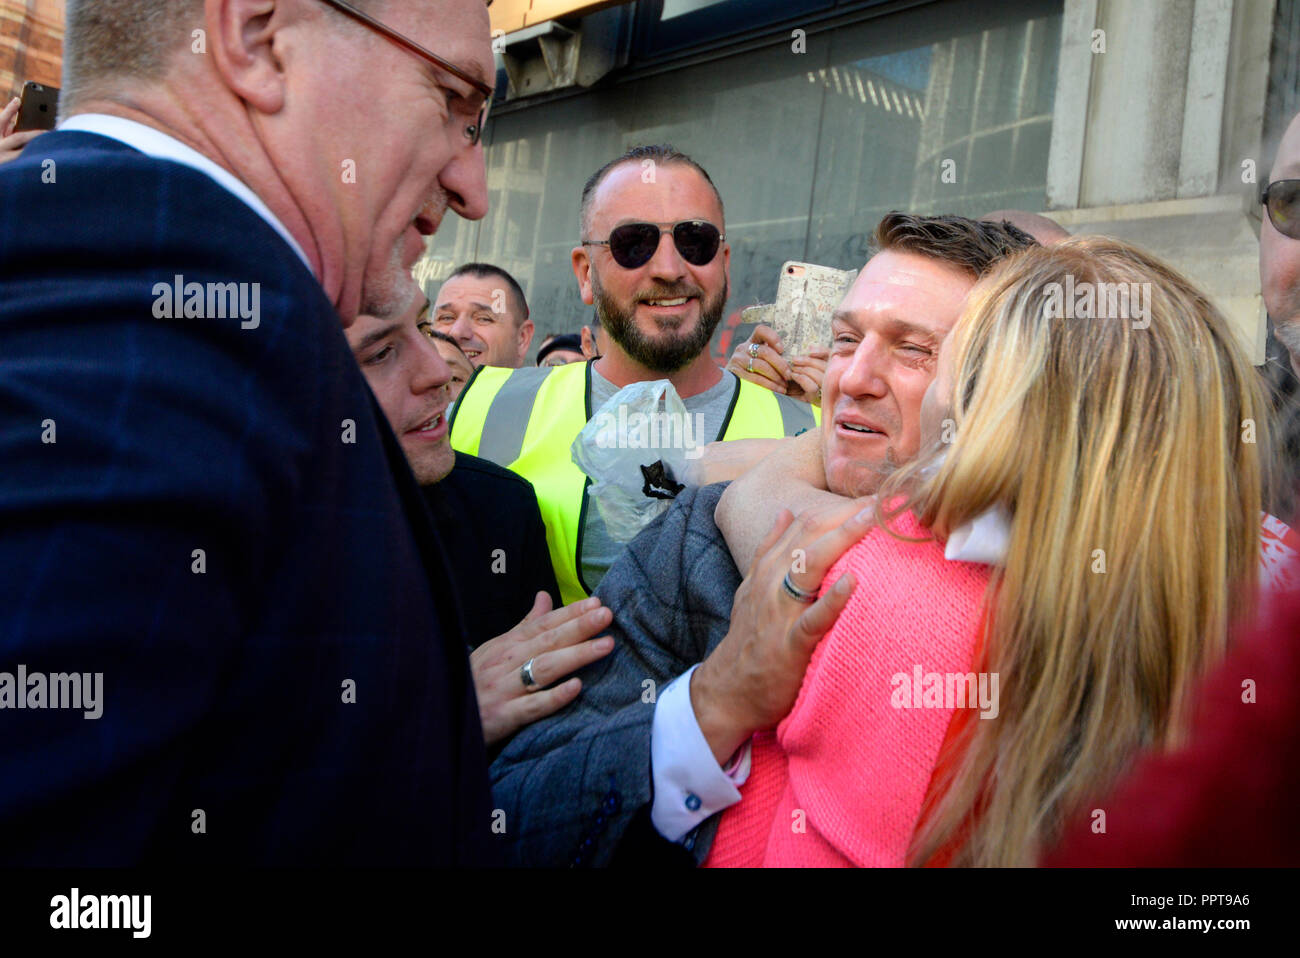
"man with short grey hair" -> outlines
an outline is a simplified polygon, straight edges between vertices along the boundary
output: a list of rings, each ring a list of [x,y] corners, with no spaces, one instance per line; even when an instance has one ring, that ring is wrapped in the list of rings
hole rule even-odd
[[[0,713],[0,864],[118,866],[148,862],[447,866],[493,860],[484,744],[445,555],[411,472],[343,337],[359,312],[397,314],[419,294],[408,270],[448,209],[473,220],[487,211],[481,135],[495,75],[484,0],[92,0],[68,2],[62,123],[0,169],[0,454],[0,567],[0,642],[5,658],[48,673],[104,673],[104,713],[95,721],[49,708],[40,689],[21,689],[21,710]]]

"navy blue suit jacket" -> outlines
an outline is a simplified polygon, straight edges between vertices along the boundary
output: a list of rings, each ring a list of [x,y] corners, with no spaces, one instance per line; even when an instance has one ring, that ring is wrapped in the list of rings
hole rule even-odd
[[[102,716],[86,719],[84,709],[0,708],[0,864],[113,865],[145,862],[452,865],[482,862],[493,846],[484,748],[455,599],[446,591],[446,560],[416,484],[350,353],[336,313],[308,268],[259,216],[204,175],[101,136],[56,132],[42,136],[0,171],[0,674],[102,673]],[[259,317],[167,317],[158,284],[173,285],[259,283]],[[41,704],[29,685],[25,705]]]

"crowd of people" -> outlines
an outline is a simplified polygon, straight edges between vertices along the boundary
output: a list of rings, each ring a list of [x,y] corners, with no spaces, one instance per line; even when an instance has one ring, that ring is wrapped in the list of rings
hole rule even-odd
[[[643,144],[597,161],[574,205],[573,280],[592,321],[539,343],[523,286],[499,265],[464,263],[426,297],[410,270],[448,211],[476,220],[488,211],[482,143],[494,72],[486,12],[479,0],[439,0],[437,18],[396,3],[238,6],[207,22],[208,56],[169,53],[165,38],[204,20],[202,3],[69,2],[60,128],[0,149],[0,449],[7,467],[0,479],[0,810],[6,863],[37,866],[147,863],[772,866],[1296,864],[1300,832],[1288,811],[1300,755],[1290,683],[1300,679],[1300,538],[1292,531],[1293,411],[1195,280],[1124,240],[1071,233],[1032,212],[885,214],[820,347],[792,356],[774,328],[758,326],[721,369],[708,352],[728,302],[731,265],[724,200],[703,164],[670,145]],[[1276,336],[1300,376],[1300,128],[1295,119],[1262,192],[1261,285]],[[602,415],[620,423],[639,503],[632,518],[604,496],[618,477],[585,467]],[[47,688],[95,673],[103,678],[102,716],[57,706]],[[662,443],[626,442],[631,407],[664,411]],[[669,406],[639,406],[651,383]]]

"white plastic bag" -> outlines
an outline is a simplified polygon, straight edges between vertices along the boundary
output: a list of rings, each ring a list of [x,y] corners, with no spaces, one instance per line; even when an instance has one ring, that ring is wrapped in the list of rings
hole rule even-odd
[[[701,456],[709,438],[703,435],[703,415],[690,415],[671,383],[667,379],[634,383],[620,390],[595,412],[572,445],[572,460],[593,480],[588,493],[595,502],[611,540],[626,543],[670,505],[672,499],[685,487],[682,482],[689,463]]]

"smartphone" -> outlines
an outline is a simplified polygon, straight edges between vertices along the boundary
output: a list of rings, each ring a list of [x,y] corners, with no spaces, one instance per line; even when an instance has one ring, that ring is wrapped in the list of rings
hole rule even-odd
[[[857,270],[845,271],[819,265],[790,261],[782,266],[776,299],[771,316],[771,325],[781,338],[786,358],[807,355],[814,346],[829,347],[831,338],[831,318],[857,275]]]
[[[21,96],[21,103],[15,132],[35,130],[54,130],[57,120],[57,111],[59,88],[45,86],[28,80],[24,85]]]

